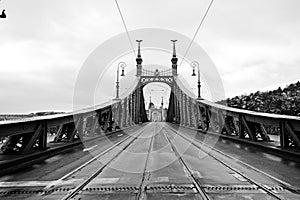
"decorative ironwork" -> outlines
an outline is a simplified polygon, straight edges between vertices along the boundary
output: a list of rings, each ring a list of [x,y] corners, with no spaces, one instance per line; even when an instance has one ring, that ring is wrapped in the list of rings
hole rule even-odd
[[[158,69],[157,69],[154,71],[143,69],[142,70],[142,76],[156,76],[154,77],[161,76],[171,76],[169,77],[173,76],[172,73],[172,69],[162,70],[164,71],[158,71]]]
[[[143,69],[142,71],[142,75],[140,79],[141,86],[143,86],[149,83],[154,82],[160,82],[165,83],[172,87],[172,85],[174,81],[174,77],[172,74],[172,69],[165,70],[163,71],[159,71],[156,69],[155,71],[147,70]]]

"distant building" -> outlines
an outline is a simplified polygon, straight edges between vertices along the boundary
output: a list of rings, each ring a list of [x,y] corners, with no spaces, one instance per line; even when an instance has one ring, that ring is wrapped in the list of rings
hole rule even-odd
[[[150,99],[150,101],[149,106],[147,111],[146,109],[147,116],[149,121],[156,122],[162,121],[166,121],[167,111],[167,109],[165,108],[163,108],[163,99],[160,107],[161,108],[156,108],[154,104],[151,100],[151,96]]]

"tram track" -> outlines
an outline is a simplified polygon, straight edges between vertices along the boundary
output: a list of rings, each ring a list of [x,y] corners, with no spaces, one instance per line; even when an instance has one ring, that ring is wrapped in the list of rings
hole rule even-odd
[[[39,188],[35,186],[27,190],[33,194],[30,199],[59,199],[63,200],[78,199],[98,199],[98,197],[105,199],[133,199],[137,200],[154,199],[172,199],[174,198],[210,200],[215,199],[241,199],[242,195],[254,196],[258,199],[291,199],[286,196],[286,192],[279,192],[271,188],[273,180],[268,184],[257,179],[257,175],[252,177],[252,172],[247,171],[246,175],[240,171],[240,167],[223,156],[219,152],[200,141],[194,140],[166,124],[155,123],[149,126],[146,126],[120,140],[107,149],[98,154],[77,168],[55,181],[45,187]],[[207,160],[198,160],[197,153],[200,152],[208,156],[209,165],[206,164]],[[12,194],[19,189],[17,188],[6,194]],[[233,175],[237,175],[246,180],[243,181]],[[20,196],[22,191],[26,192],[26,188],[20,191]],[[210,165],[214,166],[215,168],[210,169]],[[232,193],[234,198],[230,198]],[[217,189],[222,187],[226,189]]]
[[[0,168],[2,169],[0,172],[0,176],[3,176],[33,165],[43,161],[50,158],[69,151],[75,148],[83,146],[83,143],[89,144],[94,142],[103,140],[113,136],[116,134],[121,133],[121,135],[125,131],[130,131],[128,127],[126,129],[115,131],[104,135],[98,136],[91,138],[87,138],[84,142],[80,140],[77,140],[73,142],[62,145],[54,146],[44,151],[40,152],[33,152],[28,155],[24,155],[10,160],[5,161],[5,160],[0,162]]]
[[[182,134],[181,134],[174,130],[170,127],[167,129],[164,127],[165,130],[170,130],[175,134],[187,141],[198,149],[200,150],[212,158],[226,167],[232,171],[236,173],[248,181],[248,183],[254,185],[266,193],[270,196],[278,200],[283,200],[286,198],[283,198],[274,193],[272,190],[262,184],[261,184],[249,177],[244,174],[238,170],[228,164],[224,161],[220,159],[215,156],[211,155],[211,153],[206,150],[205,150],[199,145],[194,142],[194,141],[187,137]],[[210,149],[220,154],[224,155],[224,154],[214,149],[210,146],[202,142],[198,141],[196,142],[198,142]],[[200,183],[196,182],[198,183],[197,185],[201,188],[203,188]],[[180,160],[181,160],[184,162],[182,158],[179,153]],[[174,150],[177,151],[176,155],[178,152],[176,149]],[[170,144],[172,144],[171,140],[170,142]],[[189,167],[187,166],[186,166],[187,168]],[[169,138],[167,139],[170,140]]]
[[[94,157],[93,158],[77,168],[64,176],[55,182],[56,184],[54,184],[46,188],[43,194],[47,196],[48,191],[57,184],[63,182],[64,180],[73,175],[77,172],[81,170],[85,167],[89,165],[93,162],[105,155],[128,140],[133,137],[134,138],[130,141],[123,147],[122,147],[120,151],[118,151],[116,155],[115,155],[111,158],[101,167],[95,171],[86,179],[78,185],[66,195],[62,198],[62,200],[66,200],[71,199],[77,195],[82,189],[96,177],[112,162],[125,150],[144,132],[145,128],[141,130],[136,134],[134,136],[130,135],[125,138],[109,148],[103,152]]]
[[[206,194],[204,190],[201,186],[201,185],[197,179],[193,174],[191,170],[189,168],[187,164],[183,159],[180,154],[177,150],[175,146],[172,142],[164,129],[162,130],[164,134],[164,135],[168,141],[171,146],[171,147],[173,151],[176,155],[177,156],[179,161],[184,169],[188,174],[189,177],[191,177],[191,180],[193,184],[196,188],[198,192],[203,200],[210,200],[209,196]]]
[[[139,187],[139,191],[136,197],[136,200],[140,200],[145,199],[146,195],[146,191],[145,190],[147,182],[150,176],[149,168],[150,158],[150,154],[153,148],[153,142],[157,129],[157,123],[155,126],[154,133],[155,133],[151,138],[150,144],[148,150],[147,156],[145,164],[143,171],[142,179],[140,184]]]

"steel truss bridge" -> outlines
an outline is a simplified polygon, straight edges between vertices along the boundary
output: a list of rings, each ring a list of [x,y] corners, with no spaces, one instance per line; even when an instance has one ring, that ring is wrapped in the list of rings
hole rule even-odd
[[[0,137],[7,139],[1,148],[2,152],[0,186],[0,199],[7,199],[300,199],[300,192],[297,185],[290,184],[275,177],[222,151],[212,147],[210,142],[219,137],[231,141],[237,141],[242,144],[257,147],[263,152],[273,151],[283,156],[288,155],[299,155],[300,141],[300,118],[296,117],[255,112],[232,108],[204,100],[195,99],[184,92],[183,85],[179,80],[177,74],[177,59],[175,49],[171,60],[173,68],[163,71],[151,71],[143,69],[141,53],[139,47],[137,59],[137,79],[135,89],[127,96],[110,104],[96,106],[69,113],[29,118],[0,122]],[[153,82],[167,83],[171,89],[166,123],[152,123],[148,122],[144,101],[143,86]],[[62,156],[56,165],[61,167],[43,172],[43,175],[35,175],[43,171],[43,167],[23,171],[26,167],[35,165],[40,162],[82,146],[94,156],[89,157],[81,150],[72,156]],[[279,131],[279,146],[271,145],[273,141],[268,131],[270,127]],[[49,142],[49,133],[55,134]],[[6,176],[16,174],[11,180]],[[58,164],[69,161],[69,164]]]

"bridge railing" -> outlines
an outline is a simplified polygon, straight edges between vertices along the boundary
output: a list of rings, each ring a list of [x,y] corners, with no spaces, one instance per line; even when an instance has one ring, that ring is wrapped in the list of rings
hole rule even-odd
[[[138,87],[138,80],[136,80],[131,87],[132,91],[123,95],[121,99],[117,99],[106,103],[67,113],[34,117],[31,117],[6,121],[0,121],[0,139],[5,141],[1,148],[1,152],[5,154],[13,154],[18,153],[25,154],[34,150],[44,150],[48,148],[48,138],[49,134],[55,134],[54,138],[52,142],[72,142],[76,140],[84,141],[86,139],[94,136],[106,134],[110,132],[126,128],[138,123],[141,117],[140,110],[144,107],[137,103],[143,101],[143,96],[141,93],[141,88]],[[135,105],[140,105],[139,108]]]
[[[183,126],[190,127],[207,132],[243,139],[253,142],[258,142],[262,141],[269,142],[278,142],[279,148],[284,149],[288,148],[291,149],[300,149],[300,117],[274,114],[258,112],[234,108],[204,100],[197,100],[187,93],[184,85],[177,80],[175,86],[172,91],[170,102],[168,114],[168,121],[175,122]]]
[[[271,141],[271,136],[276,136],[273,139],[277,136],[279,140],[281,148],[300,148],[300,117],[281,115],[276,114],[264,113],[233,108],[203,100],[197,101],[197,103],[202,112],[206,112],[206,116],[211,119],[209,121],[209,126],[213,128],[215,132],[231,136],[235,136],[239,138],[247,138],[254,142],[261,141]]]
[[[290,149],[300,149],[300,117],[289,116],[283,115],[264,113],[233,108],[203,100],[196,100],[191,98],[186,95],[182,95],[179,99],[179,109],[181,113],[181,118],[178,122],[182,125],[196,128],[206,132],[210,132],[239,138],[240,139],[247,139],[253,142],[258,142],[262,141],[269,142],[279,142],[279,147],[283,149],[289,148]]]
[[[127,97],[119,101],[108,103],[69,113],[25,118],[8,121],[0,121],[0,137],[4,142],[1,147],[1,152],[5,154],[25,154],[35,150],[43,150],[48,149],[49,135],[54,134],[53,140],[49,142],[57,143],[64,142],[70,143],[80,139],[83,141],[88,137],[106,134],[110,132],[130,126],[134,123],[133,110],[129,110],[132,94]]]

